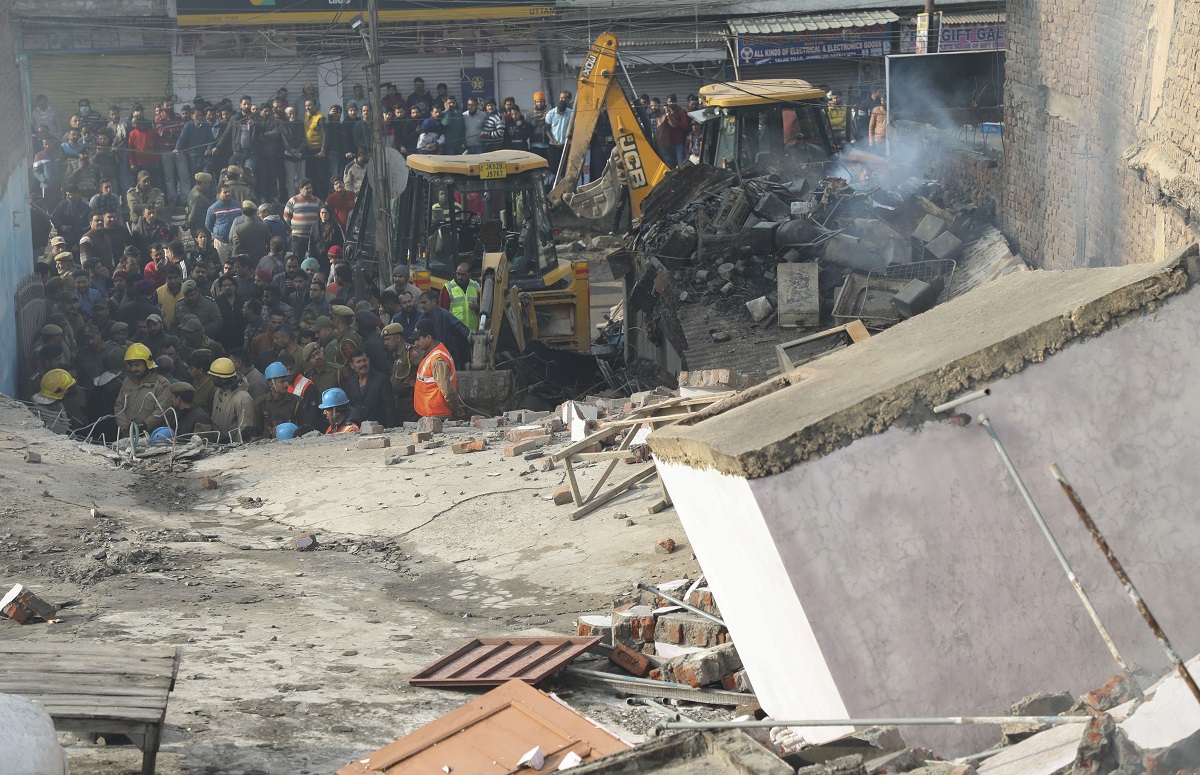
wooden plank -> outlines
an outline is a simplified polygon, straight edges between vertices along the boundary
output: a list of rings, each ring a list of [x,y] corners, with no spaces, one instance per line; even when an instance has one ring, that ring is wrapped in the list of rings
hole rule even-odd
[[[591,500],[586,504],[570,513],[569,520],[575,520],[591,512],[608,502],[643,479],[655,474],[656,468],[654,463],[648,463],[645,468],[641,469],[617,484],[610,490]]]
[[[0,672],[0,686],[19,685],[30,683],[39,686],[56,685],[105,688],[105,687],[118,688],[122,687],[170,690],[172,680],[167,676],[145,676],[109,675],[86,673],[61,673],[39,674],[28,672],[18,672],[8,673]]]
[[[145,735],[148,728],[159,724],[159,719],[152,722],[136,721],[125,721],[117,719],[77,719],[65,717],[56,717],[52,720],[57,731],[70,732],[81,736],[95,734],[115,733],[124,734],[132,738]]]
[[[73,684],[63,683],[51,675],[48,680],[39,682],[33,680],[16,682],[0,680],[0,693],[43,696],[73,694],[103,697],[111,696],[150,697],[160,698],[164,704],[169,693],[169,686],[153,687],[97,685]]]
[[[677,422],[682,419],[692,415],[692,411],[682,411],[666,415],[630,418],[606,422],[605,427],[615,429],[623,427],[634,426],[644,424],[660,424],[670,422]]]
[[[565,462],[566,471],[569,485],[571,490],[573,503],[577,506],[582,505],[582,498],[573,467],[571,459],[567,458]]]
[[[76,706],[64,704],[44,704],[47,711],[56,721],[60,718],[73,719],[79,721],[83,720],[102,721],[111,720],[116,721],[135,722],[144,724],[157,723],[162,719],[164,708],[111,708],[106,710],[84,706]]]
[[[108,656],[121,661],[130,661],[160,660],[173,661],[177,650],[148,647],[137,644],[105,644],[83,643],[51,644],[17,641],[0,641],[0,654],[29,655],[39,654],[58,655],[85,655]]]
[[[514,679],[535,683],[554,673],[599,642],[599,637],[535,637],[531,638],[480,638],[469,641],[452,652],[420,670],[409,679],[410,686],[497,686]]]
[[[604,483],[618,464],[619,460],[612,460],[608,464],[598,480],[592,490],[584,501],[584,503],[591,501],[597,494]],[[628,449],[637,433],[637,427],[632,427],[626,435],[617,449],[617,451],[623,451]]]
[[[119,696],[111,695],[103,697],[85,694],[66,694],[38,695],[34,693],[21,695],[29,698],[36,699],[49,707],[53,705],[65,705],[83,707],[99,710],[116,712],[120,709],[156,709],[161,713],[166,705],[166,694],[155,697],[131,696]]]
[[[93,658],[81,659],[37,657],[19,660],[12,664],[4,665],[3,674],[39,672],[52,673],[73,673],[81,671],[98,674],[165,677],[170,678],[173,674],[173,665],[169,663],[165,665],[145,664],[118,664]]]
[[[569,445],[565,448],[555,453],[552,458],[556,463],[580,450],[584,449],[596,443],[604,441],[616,433],[616,428],[604,428],[580,440]]]
[[[634,453],[626,450],[606,450],[606,451],[590,453],[578,453],[572,456],[572,460],[579,462],[594,462],[614,460],[631,460],[635,459]]]

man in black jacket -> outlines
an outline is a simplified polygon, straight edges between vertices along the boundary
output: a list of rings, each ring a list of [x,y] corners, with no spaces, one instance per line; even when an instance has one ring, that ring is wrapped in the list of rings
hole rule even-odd
[[[352,373],[344,382],[343,386],[349,398],[351,409],[349,415],[350,422],[357,424],[369,420],[381,423],[386,427],[396,426],[394,394],[388,376],[372,369],[369,357],[359,349],[351,353],[349,360]]]

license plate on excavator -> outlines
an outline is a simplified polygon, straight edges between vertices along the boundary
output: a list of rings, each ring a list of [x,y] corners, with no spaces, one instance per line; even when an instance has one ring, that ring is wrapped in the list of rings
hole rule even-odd
[[[507,170],[505,162],[482,162],[479,166],[479,175],[480,179],[498,179],[507,177]]]

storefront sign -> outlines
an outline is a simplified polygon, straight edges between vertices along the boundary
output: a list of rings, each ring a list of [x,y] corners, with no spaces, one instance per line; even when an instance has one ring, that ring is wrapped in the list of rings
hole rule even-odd
[[[362,11],[363,4],[354,0],[176,0],[178,19],[180,27],[223,24],[264,25],[348,22]],[[468,19],[498,19],[555,16],[555,5],[515,4],[509,0],[379,0],[380,22],[415,21],[460,21]]]
[[[1002,22],[995,24],[973,25],[942,25],[939,40],[939,52],[991,50],[1004,50],[1006,46],[1006,25]],[[917,53],[916,42],[918,31],[914,26],[904,27],[901,33],[901,53]]]
[[[738,38],[739,59],[742,65],[755,66],[833,59],[879,57],[891,53],[890,33],[887,24],[868,27],[809,33],[800,32],[775,35],[743,35]]]
[[[28,53],[66,52],[84,53],[93,52],[141,51],[151,49],[160,49],[168,46],[169,34],[166,30],[99,28],[95,29],[60,27],[54,28],[44,25],[32,25],[27,23],[19,37],[21,51]]]
[[[462,104],[465,108],[466,101],[471,98],[476,98],[481,109],[486,98],[495,98],[495,89],[493,67],[465,67],[462,71],[461,89],[462,95]]]

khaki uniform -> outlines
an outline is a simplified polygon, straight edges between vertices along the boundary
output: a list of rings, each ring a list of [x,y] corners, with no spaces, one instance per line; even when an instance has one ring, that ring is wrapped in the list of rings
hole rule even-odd
[[[194,315],[201,322],[206,336],[219,331],[224,322],[220,310],[215,301],[201,295],[194,308],[182,294],[175,303],[172,327],[172,332],[182,337],[183,332],[179,330],[179,325],[186,315]]]
[[[212,415],[214,429],[220,433],[221,442],[236,441],[248,442],[256,433],[258,428],[258,411],[254,401],[245,387],[244,383],[240,382],[238,386],[232,390],[218,389],[215,394]]]
[[[185,339],[179,341],[176,347],[181,359],[185,361],[195,352],[202,349],[207,350],[214,359],[225,356],[225,351],[223,346],[206,335],[198,345],[193,346]]]
[[[194,383],[195,390],[194,393],[193,405],[202,409],[208,414],[212,411],[216,390],[215,383],[210,379],[205,381]]]
[[[282,423],[294,423],[299,424],[300,397],[290,393],[285,393],[277,398],[269,394],[261,397],[255,401],[259,414],[259,423],[264,437],[275,438],[275,427]]]
[[[314,384],[318,391],[318,395],[331,388],[338,387],[340,383],[340,375],[338,370],[327,363],[325,363],[320,370],[310,367],[303,372]]]
[[[418,418],[414,410],[414,387],[415,369],[409,349],[405,344],[395,355],[393,362],[390,378],[392,388],[398,413],[397,417],[405,421],[414,421]]]
[[[152,430],[165,425],[164,414],[172,405],[169,380],[152,370],[142,381],[136,381],[130,376],[124,377],[114,408],[114,414],[121,429],[127,431],[131,423],[136,423],[142,429]]]
[[[165,197],[159,189],[151,187],[144,192],[138,190],[136,186],[126,192],[126,202],[131,222],[136,223],[142,216],[142,212],[147,205],[153,205],[156,210],[162,210],[165,206]],[[149,256],[142,256],[143,260],[148,260]]]
[[[363,345],[361,338],[353,329],[347,329],[346,331],[338,334],[326,345],[325,352],[326,362],[336,367],[344,375],[349,374],[349,357],[352,352],[362,349]]]

